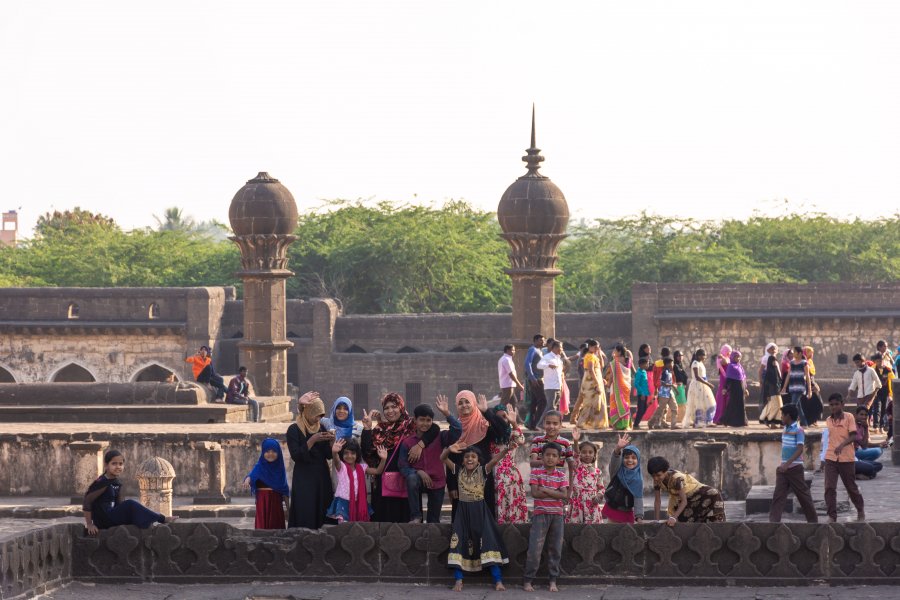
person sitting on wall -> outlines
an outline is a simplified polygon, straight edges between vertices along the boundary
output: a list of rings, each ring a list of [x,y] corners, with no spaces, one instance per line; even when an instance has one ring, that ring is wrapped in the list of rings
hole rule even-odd
[[[210,356],[211,352],[209,347],[205,345],[201,347],[196,355],[187,357],[184,362],[192,364],[192,370],[196,382],[206,384],[212,387],[216,390],[215,401],[221,400],[226,394],[226,389],[223,378],[215,373],[213,368],[212,361]]]
[[[231,379],[228,386],[225,398],[226,403],[242,405],[249,405],[251,422],[260,422],[260,406],[258,401],[249,397],[249,385],[246,379],[247,369],[245,366],[239,366],[238,375]]]

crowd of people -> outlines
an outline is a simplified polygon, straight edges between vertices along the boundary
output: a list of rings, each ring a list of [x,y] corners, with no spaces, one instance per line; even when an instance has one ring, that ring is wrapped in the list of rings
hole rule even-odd
[[[596,340],[587,340],[576,358],[582,381],[577,399],[570,406],[564,373],[573,365],[559,341],[536,336],[524,363],[526,388],[517,377],[513,360],[516,348],[507,345],[498,366],[502,394],[490,409],[486,397],[464,389],[456,395],[453,413],[448,397],[438,396],[433,404],[418,404],[410,414],[402,396],[392,392],[381,398],[380,409],[355,414],[351,398],[337,397],[328,412],[317,391],[299,397],[299,416],[287,429],[285,442],[294,467],[289,486],[281,443],[272,437],[263,441],[258,461],[242,483],[256,498],[256,527],[260,529],[309,528],[348,522],[440,523],[445,494],[450,497],[452,530],[447,564],[454,570],[457,591],[462,589],[464,573],[489,569],[497,590],[504,589],[501,568],[509,560],[497,524],[531,522],[523,588],[530,592],[544,553],[550,576],[550,590],[556,590],[565,524],[640,523],[645,519],[645,474],[653,496],[653,518],[659,520],[666,498],[665,523],[673,528],[682,522],[725,522],[725,504],[720,490],[674,468],[664,456],[650,457],[642,467],[641,451],[629,434],[646,421],[649,428],[716,425],[746,426],[745,402],[749,395],[740,351],[723,345],[711,362],[719,376],[718,386],[707,380],[705,351],[695,351],[686,370],[682,352],[663,348],[659,359],[653,360],[648,345],[639,347],[637,360],[622,343],[607,358]],[[861,520],[865,518],[864,503],[855,479],[873,477],[882,466],[877,461],[888,442],[872,444],[868,431],[890,432],[891,386],[897,363],[882,341],[868,360],[858,353],[847,397],[858,401],[854,411],[846,412],[843,394],[830,394],[821,447],[828,521],[836,521],[836,485],[840,478]],[[782,429],[782,452],[769,520],[779,523],[789,491],[794,492],[809,523],[818,521],[812,498],[803,478],[804,429],[822,419],[823,406],[815,380],[812,348],[795,347],[781,354],[774,343],[767,346],[759,366],[761,423]],[[119,502],[119,481],[125,458],[115,450],[105,456],[105,471],[86,493],[83,506],[87,532],[125,523],[145,527],[171,520],[132,501]],[[585,437],[585,430],[608,428],[621,431],[604,475],[598,461],[599,447]],[[531,470],[525,478],[512,454],[525,443],[524,429],[538,430],[528,449]],[[199,375],[209,378],[208,348],[191,361]],[[574,426],[569,437],[563,435],[566,413]],[[435,410],[448,422],[445,430],[435,423]],[[527,392],[520,404],[517,392]]]

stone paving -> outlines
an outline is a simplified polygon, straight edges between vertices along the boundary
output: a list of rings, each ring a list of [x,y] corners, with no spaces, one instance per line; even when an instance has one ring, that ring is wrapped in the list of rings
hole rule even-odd
[[[678,587],[644,588],[633,586],[586,586],[562,585],[558,593],[551,593],[545,589],[537,589],[535,593],[527,594],[518,587],[520,582],[507,581],[508,592],[500,593],[485,585],[467,585],[462,593],[454,593],[446,586],[384,584],[324,584],[320,583],[197,585],[153,584],[95,585],[77,582],[38,598],[49,600],[193,600],[387,600],[414,595],[417,600],[443,600],[455,598],[466,600],[493,598],[528,598],[536,600],[681,600],[716,600],[726,597],[730,600],[843,600],[850,597],[856,600],[886,600],[900,598],[900,589],[888,586],[808,587]]]

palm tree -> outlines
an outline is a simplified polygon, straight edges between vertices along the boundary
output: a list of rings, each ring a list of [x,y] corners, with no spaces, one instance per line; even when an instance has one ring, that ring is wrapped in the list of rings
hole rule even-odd
[[[163,220],[154,215],[159,231],[194,231],[197,227],[193,218],[185,215],[182,209],[178,207],[165,208]]]

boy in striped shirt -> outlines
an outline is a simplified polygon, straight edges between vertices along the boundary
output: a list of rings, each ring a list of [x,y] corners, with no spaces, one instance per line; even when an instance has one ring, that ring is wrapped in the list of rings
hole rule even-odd
[[[543,466],[532,469],[530,480],[531,493],[534,500],[534,507],[526,563],[523,589],[527,592],[534,592],[532,582],[538,570],[544,545],[548,542],[549,591],[554,592],[558,591],[557,583],[563,543],[564,509],[568,496],[568,479],[564,471],[557,467],[563,451],[559,444],[551,441],[544,444],[541,456]]]
[[[793,491],[809,523],[818,523],[815,506],[810,492],[806,485],[804,474],[803,457],[805,434],[797,421],[799,414],[798,406],[792,404],[781,407],[782,421],[785,427],[782,436],[781,464],[776,468],[776,483],[769,515],[769,522],[780,522],[789,491]]]

